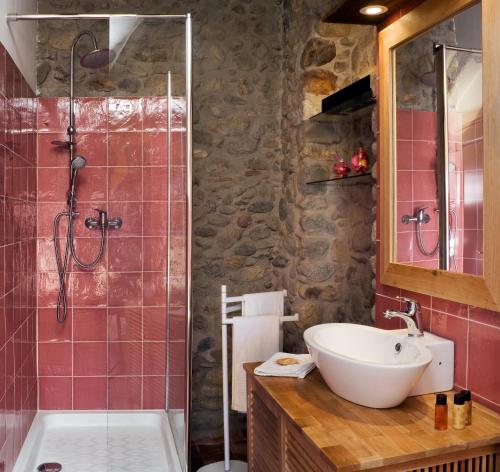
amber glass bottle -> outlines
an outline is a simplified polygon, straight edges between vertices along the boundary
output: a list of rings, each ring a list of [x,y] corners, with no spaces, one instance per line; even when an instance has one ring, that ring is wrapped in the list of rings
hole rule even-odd
[[[435,429],[442,431],[446,430],[448,427],[448,411],[447,398],[446,394],[436,394],[435,417]]]

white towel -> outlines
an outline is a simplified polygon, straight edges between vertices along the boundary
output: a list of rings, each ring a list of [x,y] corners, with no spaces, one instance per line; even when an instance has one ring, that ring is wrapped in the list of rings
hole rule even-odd
[[[301,355],[278,352],[270,357],[269,359],[259,366],[254,369],[254,374],[262,376],[292,377],[305,378],[307,374],[313,370],[315,366],[311,356],[308,354],[299,354]],[[276,363],[276,360],[281,358],[292,358],[297,360],[298,364],[286,365],[281,365]]]
[[[266,359],[279,349],[279,316],[267,315],[268,316],[233,317],[232,358],[232,409],[241,412],[247,412],[246,374],[243,368],[243,363],[262,361]]]
[[[242,313],[244,316],[275,315],[283,316],[284,312],[284,291],[275,291],[273,292],[264,292],[247,294],[243,295],[243,308]]]

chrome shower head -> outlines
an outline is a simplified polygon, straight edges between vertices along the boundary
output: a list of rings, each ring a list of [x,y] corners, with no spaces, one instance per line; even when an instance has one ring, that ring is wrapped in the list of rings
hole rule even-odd
[[[80,155],[78,155],[74,157],[74,158],[71,162],[71,167],[73,171],[76,171],[86,166],[86,158]]]
[[[430,71],[423,73],[420,77],[421,82],[425,85],[429,87],[435,88],[437,83],[437,75],[435,71]]]
[[[112,62],[115,56],[114,51],[109,49],[100,49],[96,48],[81,58],[80,63],[83,67],[93,69],[99,68]]]

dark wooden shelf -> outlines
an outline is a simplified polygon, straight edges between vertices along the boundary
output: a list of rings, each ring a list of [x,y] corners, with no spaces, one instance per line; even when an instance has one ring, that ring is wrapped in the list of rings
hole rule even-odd
[[[357,179],[369,177],[372,179],[372,175],[370,172],[362,174],[349,175],[345,177],[334,177],[334,178],[315,181],[307,182],[308,185],[316,184],[320,184],[332,182],[344,181],[352,179]]]
[[[374,101],[365,103],[364,105],[357,109],[349,112],[341,113],[335,113],[321,112],[309,118],[309,120],[319,122],[330,122],[334,123],[339,122],[343,122],[360,118],[369,115],[372,111],[375,105],[375,98]]]

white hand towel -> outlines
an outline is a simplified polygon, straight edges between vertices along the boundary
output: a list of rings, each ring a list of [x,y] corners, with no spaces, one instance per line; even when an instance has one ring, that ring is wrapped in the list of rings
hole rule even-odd
[[[315,365],[310,354],[299,354],[301,355],[278,352],[270,357],[269,359],[253,370],[256,375],[265,376],[290,377],[304,378],[314,369]],[[294,358],[299,363],[288,365],[281,365],[275,362],[282,358]]]
[[[284,312],[284,291],[275,291],[273,292],[264,292],[248,294],[243,295],[243,310],[242,314],[245,316],[272,315],[276,315],[283,316]]]
[[[243,363],[262,361],[270,356],[279,349],[279,316],[267,315],[268,316],[233,317],[232,356],[232,409],[241,412],[247,412],[246,374],[243,368]]]

